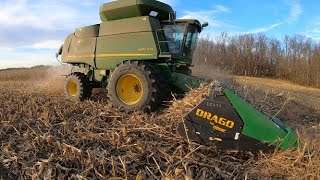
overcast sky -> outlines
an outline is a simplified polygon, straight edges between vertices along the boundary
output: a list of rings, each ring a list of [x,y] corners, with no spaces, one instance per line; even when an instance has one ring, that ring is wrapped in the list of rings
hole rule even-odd
[[[63,42],[65,37],[72,32],[78,27],[100,23],[99,12],[100,5],[109,1],[105,0],[32,0],[0,0],[0,69],[11,67],[28,67],[36,65],[48,65],[57,64],[55,57],[55,53]],[[201,22],[208,21],[210,25],[204,33],[213,36],[225,32],[231,35],[235,34],[256,33],[263,32],[269,36],[281,39],[285,35],[303,34],[320,42],[320,0],[256,0],[161,0],[164,2],[171,4],[177,12],[178,18],[194,18],[200,20]]]

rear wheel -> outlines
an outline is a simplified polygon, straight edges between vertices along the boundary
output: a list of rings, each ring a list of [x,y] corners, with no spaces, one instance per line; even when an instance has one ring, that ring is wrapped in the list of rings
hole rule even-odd
[[[150,111],[154,110],[159,107],[168,94],[168,83],[163,73],[159,70],[157,66],[147,63],[127,61],[119,66],[111,72],[108,81],[108,95],[110,99],[115,106],[119,107],[128,112],[140,110],[145,110]]]
[[[133,105],[140,101],[143,95],[143,91],[144,91],[142,83],[140,79],[140,78],[133,74],[127,74],[120,77],[116,86],[116,92],[120,100],[124,103],[128,105]]]
[[[82,101],[91,96],[92,92],[92,88],[88,79],[86,75],[82,73],[78,72],[74,72],[76,73],[71,73],[71,74],[67,76],[65,83],[64,90],[67,98],[74,101]]]

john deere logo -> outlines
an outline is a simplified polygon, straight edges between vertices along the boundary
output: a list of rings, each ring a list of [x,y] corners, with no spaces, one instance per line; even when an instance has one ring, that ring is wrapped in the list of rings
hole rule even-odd
[[[231,129],[233,128],[235,124],[234,122],[223,117],[219,117],[218,115],[213,115],[212,113],[199,109],[197,109],[196,114],[198,116],[208,120],[211,122],[213,122],[226,127]]]

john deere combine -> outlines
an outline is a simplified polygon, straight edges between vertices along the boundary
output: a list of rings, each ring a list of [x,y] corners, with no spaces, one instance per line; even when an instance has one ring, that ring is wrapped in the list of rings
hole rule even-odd
[[[92,88],[107,88],[110,101],[116,106],[128,112],[140,110],[155,110],[168,95],[170,89],[176,89],[183,92],[200,86],[199,80],[191,75],[190,67],[198,36],[208,23],[201,24],[197,19],[177,19],[173,9],[167,4],[154,0],[119,0],[103,4],[100,9],[101,23],[76,29],[76,31],[68,36],[57,55],[61,55],[62,62],[80,67],[83,71],[71,73],[67,77],[65,83],[65,92],[67,97],[72,100],[83,100],[91,96]],[[227,90],[221,90],[211,99],[206,100],[186,116],[186,120],[180,124],[179,129],[180,134],[200,143],[209,144],[214,143],[228,149],[261,150],[277,147],[285,149],[297,146],[297,138],[294,132],[278,120],[272,119],[258,112],[231,92]]]

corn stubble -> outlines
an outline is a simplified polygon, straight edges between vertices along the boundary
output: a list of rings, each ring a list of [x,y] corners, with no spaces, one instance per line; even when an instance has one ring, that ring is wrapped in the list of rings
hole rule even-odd
[[[182,121],[184,115],[208,95],[211,84],[204,83],[201,88],[191,91],[182,99],[174,99],[165,103],[168,107],[151,114],[146,114],[138,112],[130,114],[124,113],[112,107],[103,90],[94,92],[92,99],[88,101],[77,103],[66,100],[63,94],[63,77],[59,76],[60,70],[55,73],[50,69],[41,76],[47,78],[27,81],[25,79],[9,81],[6,73],[6,81],[0,81],[0,175],[1,179],[68,179],[180,179],[236,179],[240,178],[257,179],[283,178],[288,179],[306,179],[319,177],[320,153],[319,131],[320,127],[316,124],[317,118],[304,125],[302,121],[286,118],[284,120],[300,130],[300,134],[305,143],[300,149],[293,151],[278,151],[272,154],[255,154],[240,152],[228,152],[220,151],[214,147],[206,147],[189,141],[180,137],[176,131],[178,123]],[[284,104],[289,97],[283,96],[279,97],[274,93],[265,94],[262,90],[252,89],[248,91],[247,87],[234,86],[233,89],[265,112],[276,114],[283,118],[290,109],[285,107],[291,103]],[[33,69],[30,73],[38,69]]]

